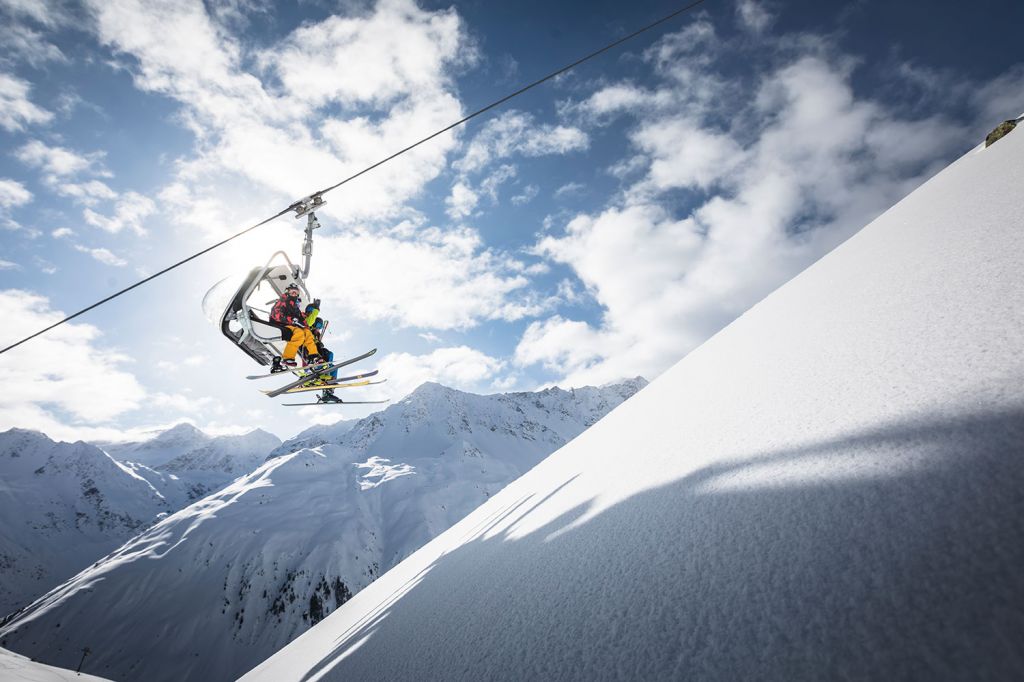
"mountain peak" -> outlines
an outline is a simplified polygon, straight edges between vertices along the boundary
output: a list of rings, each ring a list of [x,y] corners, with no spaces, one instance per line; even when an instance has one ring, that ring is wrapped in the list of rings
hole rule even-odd
[[[189,422],[181,422],[159,434],[156,438],[171,437],[194,436],[206,436],[205,433]]]

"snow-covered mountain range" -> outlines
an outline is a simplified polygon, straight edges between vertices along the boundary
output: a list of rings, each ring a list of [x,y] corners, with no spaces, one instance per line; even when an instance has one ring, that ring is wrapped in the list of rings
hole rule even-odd
[[[84,645],[93,651],[88,671],[115,679],[178,680],[229,680],[237,677],[343,604],[349,598],[623,402],[647,384],[640,378],[604,387],[479,396],[428,382],[398,403],[355,423],[309,429],[282,447],[257,470],[167,518],[28,607],[0,629],[0,645],[55,665],[71,668]]]
[[[243,682],[358,680],[1019,680],[1024,679],[1024,142],[1024,133],[1012,132],[995,145],[971,151],[660,376],[644,391],[512,484],[243,678]]]
[[[154,523],[259,466],[281,440],[260,430],[239,436],[210,437],[189,424],[181,424],[142,442],[97,447],[91,444],[54,442],[40,433],[15,429],[0,434],[0,535],[0,617],[9,614],[70,577]],[[137,457],[160,467],[154,468],[127,460]]]

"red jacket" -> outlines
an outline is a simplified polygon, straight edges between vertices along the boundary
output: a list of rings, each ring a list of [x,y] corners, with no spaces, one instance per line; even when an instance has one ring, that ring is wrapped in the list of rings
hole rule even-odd
[[[275,304],[270,315],[270,319],[276,323],[302,327],[305,326],[303,313],[298,306],[299,299],[290,297],[286,291]]]

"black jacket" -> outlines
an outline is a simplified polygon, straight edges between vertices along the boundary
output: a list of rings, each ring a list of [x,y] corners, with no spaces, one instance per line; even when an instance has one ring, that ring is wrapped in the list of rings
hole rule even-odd
[[[298,305],[299,299],[290,297],[285,292],[276,303],[272,309],[270,316],[271,320],[280,324],[304,327],[304,316]]]

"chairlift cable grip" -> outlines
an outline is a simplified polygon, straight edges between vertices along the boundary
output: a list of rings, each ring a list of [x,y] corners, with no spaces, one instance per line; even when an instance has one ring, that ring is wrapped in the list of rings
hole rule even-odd
[[[320,192],[294,203],[289,209],[295,211],[297,219],[306,216],[307,220],[302,247],[302,269],[296,268],[295,276],[304,281],[308,276],[310,271],[313,240],[313,230],[321,226],[316,217],[314,211],[327,203]]]

